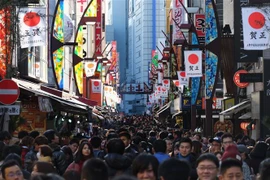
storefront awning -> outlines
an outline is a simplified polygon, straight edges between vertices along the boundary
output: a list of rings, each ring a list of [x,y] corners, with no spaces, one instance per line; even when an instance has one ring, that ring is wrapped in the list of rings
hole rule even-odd
[[[239,119],[243,120],[244,119],[250,119],[252,114],[250,113],[252,112],[248,112],[244,114],[237,119]]]
[[[172,119],[176,116],[182,113],[182,111],[178,111],[180,112],[175,113],[172,115]]]
[[[160,116],[158,115],[160,114],[169,108],[170,108],[172,101],[169,102],[162,107],[156,112],[156,116]]]
[[[244,101],[234,106],[233,106],[230,108],[221,112],[220,111],[220,115],[231,115],[236,113],[242,110],[250,107],[251,105],[251,104],[250,100],[245,100],[247,101]]]
[[[66,105],[75,108],[86,110],[91,107],[86,104],[83,103],[79,101],[74,98],[71,97],[67,98],[62,98],[55,95],[47,92],[40,89],[40,84],[38,84],[25,80],[18,79],[14,78],[12,78],[17,84],[19,87],[20,88],[35,94],[36,95],[44,96],[56,101],[64,105]]]

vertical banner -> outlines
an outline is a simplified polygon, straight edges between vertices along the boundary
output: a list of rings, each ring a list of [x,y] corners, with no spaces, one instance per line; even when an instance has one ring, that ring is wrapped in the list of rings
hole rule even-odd
[[[88,61],[84,62],[84,68],[86,77],[89,77],[94,76],[97,64],[98,63],[93,61],[91,62]]]
[[[6,65],[11,62],[11,53],[10,38],[8,38],[10,35],[10,16],[11,11],[9,7],[1,9],[0,10],[0,76],[3,80],[5,78],[6,74]]]
[[[36,46],[45,46],[46,42],[46,8],[44,7],[37,7],[29,8],[31,7],[26,7],[24,8],[19,8],[18,10],[19,28],[20,40],[21,48],[24,48]],[[63,20],[63,16],[62,14],[62,18]]]
[[[95,48],[95,53],[97,56],[101,56],[102,50],[102,42],[101,44],[102,38],[102,4],[101,0],[97,0],[97,16],[95,26],[95,44],[96,50]]]
[[[179,1],[179,0],[173,0],[173,13],[172,18],[174,19],[173,26],[173,42],[178,39],[184,39],[183,33],[182,32],[180,28],[179,28],[182,23],[184,23],[185,10],[184,9],[182,6],[182,5]],[[184,5],[184,0],[180,0],[181,1]]]
[[[170,89],[170,80],[168,79],[163,79],[162,82],[162,86],[168,90]]]
[[[210,99],[213,97],[214,87],[216,79],[217,73],[218,60],[218,56],[210,51],[217,50],[219,47],[212,46],[212,50],[208,49],[206,50],[205,71],[205,87],[206,89],[205,94],[206,92],[205,97],[206,99]],[[217,21],[215,13],[213,6],[213,1],[211,0],[206,0],[205,3],[206,11],[205,9],[207,15],[205,21],[205,25],[206,41],[205,39],[206,47],[209,48],[210,44],[214,45],[214,42],[217,42],[218,36],[218,28]]]
[[[157,74],[158,64],[158,55],[156,51],[154,50],[152,50],[152,56],[151,71],[152,75],[156,75]]]
[[[264,7],[259,7],[261,8],[253,7],[243,7],[242,10],[243,34],[244,42],[244,49],[247,50],[264,50],[270,48],[270,6],[266,6]]]
[[[205,14],[195,14],[194,21],[195,26],[197,35],[198,36],[198,40],[200,44],[204,44],[205,42]]]
[[[264,88],[262,100],[261,104],[263,107],[263,111],[261,116],[262,118],[260,123],[269,122],[270,118],[270,113],[269,109],[270,103],[270,73],[269,69],[270,65],[270,59],[265,59],[263,63],[264,64],[263,77],[264,83],[263,81]],[[266,135],[267,132],[262,132]],[[265,131],[265,128],[263,128],[263,131]],[[263,118],[262,116],[263,114]]]
[[[186,76],[189,77],[201,77],[202,75],[202,51],[184,51],[185,62],[186,70]]]
[[[178,78],[180,85],[182,85],[188,87],[189,86],[189,82],[187,76],[186,78],[186,74],[185,71],[177,71]]]
[[[92,89],[92,93],[101,93],[101,83],[102,85],[101,80],[92,80],[94,79],[91,80],[92,84],[91,82]]]

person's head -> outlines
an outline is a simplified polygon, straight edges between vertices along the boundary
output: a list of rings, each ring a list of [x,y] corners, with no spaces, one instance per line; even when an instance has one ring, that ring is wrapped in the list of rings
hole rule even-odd
[[[219,159],[217,160],[221,161],[223,153],[220,151],[215,152],[214,155]]]
[[[84,161],[91,158],[92,156],[93,158],[93,149],[91,144],[87,142],[82,142],[79,146],[79,148],[75,156],[74,162],[75,161],[77,163],[81,161]]]
[[[243,180],[243,177],[242,164],[239,160],[233,159],[225,159],[221,164],[220,170],[220,174],[219,179],[222,180]]]
[[[174,143],[173,148],[172,157],[177,156],[175,155],[179,154],[179,152],[180,142],[178,141]]]
[[[152,155],[145,154],[141,154],[135,158],[132,164],[132,174],[138,178],[138,180],[156,180],[158,176],[158,169],[159,163],[157,159]]]
[[[9,132],[7,131],[4,131],[0,132],[0,141],[4,142],[7,146],[8,145],[12,137],[11,136]]]
[[[232,134],[228,133],[224,133],[221,137],[222,146],[224,150],[228,147],[226,146],[232,145],[230,144],[234,144],[233,138]]]
[[[48,140],[45,136],[39,136],[35,138],[34,141],[35,151],[38,151],[39,150],[39,146],[42,145],[48,145],[49,141]]]
[[[4,180],[22,180],[24,179],[23,174],[21,169],[15,160],[11,160],[4,162],[1,167],[2,176]]]
[[[54,130],[50,129],[48,130],[46,130],[43,135],[48,139],[49,143],[52,143],[59,144],[59,138]]]
[[[68,170],[70,171],[66,171],[63,175],[63,176],[65,180],[80,180],[81,178],[81,173],[77,172],[79,171],[73,170]]]
[[[247,147],[243,144],[238,144],[237,146],[238,150],[241,155],[242,160],[243,160],[247,159],[249,151]]]
[[[51,173],[47,174],[39,173],[40,174],[35,174],[33,177],[32,175],[30,180],[65,180],[64,178],[59,175],[55,173]]]
[[[219,166],[219,161],[215,155],[211,153],[206,153],[206,154],[199,155],[201,156],[197,159],[196,163],[197,171],[198,176],[200,180],[215,180],[218,174]]]
[[[29,134],[29,136],[30,136],[35,139],[35,138],[39,136],[41,134],[39,132],[34,130],[35,131],[31,131]]]
[[[164,139],[168,137],[168,132],[166,131],[161,131],[159,134],[159,139]]]
[[[167,153],[169,153],[173,151],[173,141],[171,139],[167,138],[165,139],[166,143],[166,145],[167,151],[166,149]]]
[[[19,154],[14,153],[10,153],[5,157],[4,162],[6,162],[11,160],[15,160],[19,166],[21,169],[22,167],[22,163],[21,156],[17,155]]]
[[[50,173],[57,173],[56,170],[52,164],[52,163],[40,161],[38,161],[34,163],[32,171],[32,175],[35,175],[41,173],[47,174]]]
[[[153,150],[154,148],[155,153],[160,153],[161,152],[162,153],[166,153],[166,149],[167,149],[166,145],[166,141],[161,139],[157,139],[159,140],[155,140],[153,146]]]
[[[242,162],[241,154],[240,154],[236,145],[234,144],[230,144],[232,145],[227,146],[224,152],[223,153],[221,160],[223,161],[229,158],[232,158],[237,160],[241,162]]]
[[[192,142],[192,152],[196,155],[200,155],[202,152],[202,143],[200,141],[194,140]]]
[[[30,136],[26,136],[22,138],[21,145],[24,146],[28,147],[28,148],[32,147],[34,142],[34,138]]]
[[[133,176],[125,174],[121,174],[123,175],[116,176],[111,180],[139,180]]]
[[[188,180],[190,175],[191,168],[187,161],[181,160],[179,160],[175,158],[171,158],[164,161],[163,162],[159,167],[158,172],[158,178],[161,180],[179,180],[179,177],[181,177],[181,180]]]
[[[117,138],[112,138],[114,139],[110,139],[107,144],[107,152],[110,153],[114,153],[118,154],[123,155],[125,150],[125,145],[121,139]]]
[[[19,131],[18,134],[18,139],[23,139],[24,137],[29,135],[30,134],[26,131],[22,130],[23,131]]]
[[[102,140],[100,137],[96,136],[95,136],[90,139],[90,143],[91,143],[94,149],[100,148]]]
[[[192,146],[192,142],[190,138],[182,138],[182,140],[180,142],[179,148],[179,152],[181,155],[182,156],[188,156],[191,152]]]
[[[122,131],[124,132],[119,133],[119,138],[124,142],[125,146],[126,147],[130,145],[131,141],[131,136],[128,132]]]
[[[268,158],[264,160],[260,163],[259,170],[259,174],[257,175],[257,179],[260,180],[270,180],[270,158]]]
[[[202,138],[201,134],[199,133],[195,133],[193,137],[193,139],[198,141],[201,142]]]
[[[37,156],[39,157],[37,158],[42,157],[48,157],[46,156],[52,157],[53,153],[53,150],[49,147],[51,146],[45,145],[40,145],[39,147],[39,151]]]
[[[74,138],[70,140],[69,145],[70,148],[73,154],[74,153],[77,151],[79,144],[79,140]]]
[[[268,145],[264,142],[258,141],[260,142],[257,142],[253,149],[250,153],[251,158],[254,158],[265,159],[267,150],[268,149]]]
[[[73,153],[70,147],[66,145],[64,146],[60,149],[64,152],[66,159],[67,162],[73,161]]]
[[[81,180],[96,180],[94,179],[101,180],[107,180],[109,179],[109,175],[107,166],[106,166],[105,162],[100,159],[96,158],[94,158],[86,161],[83,166],[81,176]]]
[[[22,150],[20,146],[18,145],[7,145],[3,148],[2,157],[3,155],[3,159],[9,155],[9,154],[14,153],[20,156],[21,156]]]
[[[211,142],[211,145],[210,152],[213,153],[221,151],[221,139],[218,137],[213,137],[215,138],[211,138],[209,141],[210,144]]]
[[[178,130],[177,130],[173,132],[173,135],[174,139],[178,139],[182,137],[182,131]]]

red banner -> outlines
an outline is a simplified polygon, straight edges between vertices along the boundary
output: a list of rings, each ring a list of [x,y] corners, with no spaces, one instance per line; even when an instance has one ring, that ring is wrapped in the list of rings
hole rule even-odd
[[[95,30],[96,34],[95,39],[96,54],[97,56],[101,56],[102,50],[102,42],[101,44],[102,38],[102,6],[101,8],[102,3],[101,0],[97,0],[97,20],[95,26]]]

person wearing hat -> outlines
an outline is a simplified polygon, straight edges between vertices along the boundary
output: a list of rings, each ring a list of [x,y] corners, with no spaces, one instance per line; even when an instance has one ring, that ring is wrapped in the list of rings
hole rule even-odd
[[[220,152],[221,150],[221,139],[219,137],[216,137],[212,138],[208,141],[212,144],[211,145],[209,148],[208,152],[211,153]]]
[[[232,145],[228,145],[225,150],[223,154],[221,159],[222,163],[226,160],[229,159],[235,159],[242,163],[242,168],[243,176],[245,180],[251,180],[251,174],[250,169],[246,162],[244,162],[239,151],[238,152],[238,147],[234,144],[230,144]]]

